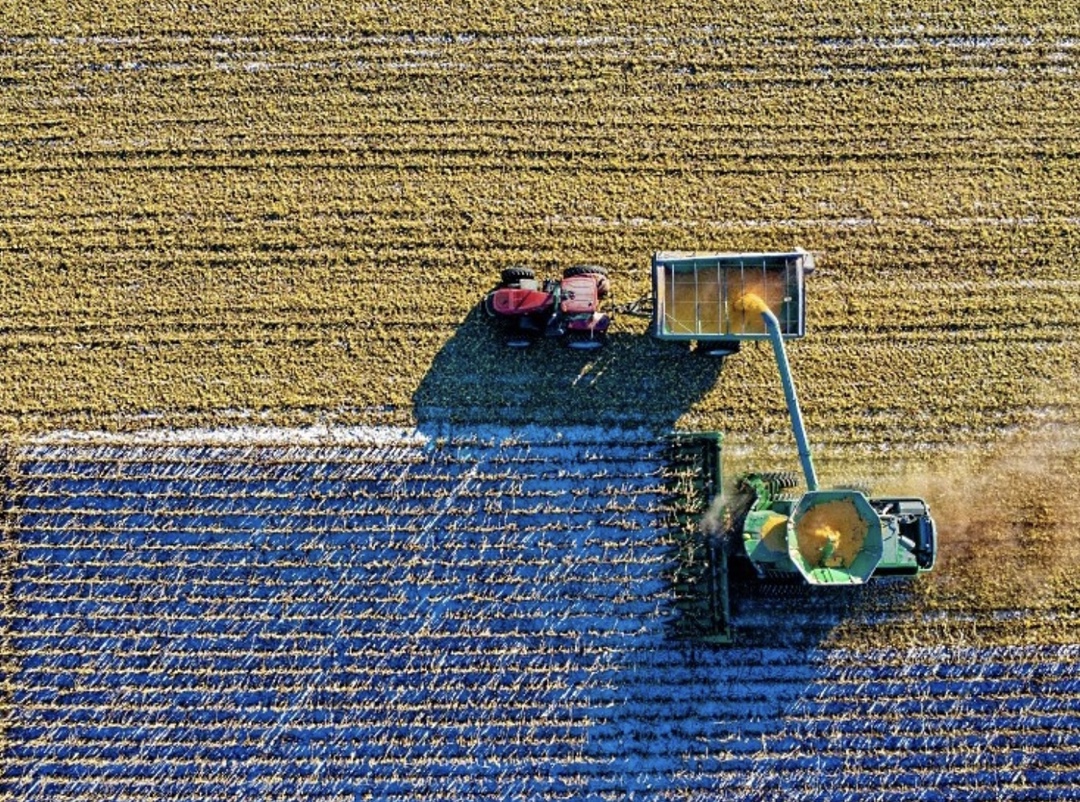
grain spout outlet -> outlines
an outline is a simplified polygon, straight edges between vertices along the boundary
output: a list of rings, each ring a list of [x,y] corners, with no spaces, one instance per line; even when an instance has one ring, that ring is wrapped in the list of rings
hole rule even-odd
[[[744,311],[760,313],[764,321],[774,352],[782,384],[807,488],[810,491],[817,491],[818,484],[794,384],[783,341],[782,330],[779,321],[766,302],[754,292],[747,292],[737,298],[734,305]]]
[[[756,312],[760,314],[765,314],[770,312],[769,308],[765,301],[759,296],[752,292],[747,292],[736,299],[734,305],[736,309],[745,312]]]

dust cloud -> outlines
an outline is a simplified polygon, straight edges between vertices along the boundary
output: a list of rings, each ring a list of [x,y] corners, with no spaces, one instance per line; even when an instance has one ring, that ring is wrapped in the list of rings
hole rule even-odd
[[[728,507],[727,493],[720,493],[714,497],[701,519],[700,525],[703,533],[709,536],[723,535],[731,526],[731,517]]]
[[[1055,602],[1062,593],[1073,593],[1080,564],[1080,427],[1057,426],[1014,434],[985,454],[951,457],[935,465],[910,468],[890,491],[924,497],[930,505],[939,533],[938,563],[928,587],[931,592],[958,594],[994,606],[1040,606]]]

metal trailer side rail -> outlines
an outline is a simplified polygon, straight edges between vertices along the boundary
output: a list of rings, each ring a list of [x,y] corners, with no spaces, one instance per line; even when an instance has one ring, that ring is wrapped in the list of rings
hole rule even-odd
[[[651,274],[654,305],[651,329],[654,336],[660,339],[691,341],[730,342],[768,338],[767,331],[746,331],[746,319],[737,329],[731,302],[759,287],[769,287],[770,302],[778,305],[777,314],[782,317],[781,327],[785,337],[803,337],[805,332],[805,295],[803,275],[814,270],[814,260],[809,252],[797,248],[790,252],[707,253],[687,252],[656,252],[653,256]]]

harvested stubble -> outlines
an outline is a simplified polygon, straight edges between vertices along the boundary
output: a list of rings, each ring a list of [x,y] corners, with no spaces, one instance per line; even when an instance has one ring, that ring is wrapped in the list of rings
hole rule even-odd
[[[837,799],[870,785],[912,796],[928,784],[962,793],[983,766],[974,759],[989,738],[1030,750],[1025,785],[1055,799],[1073,778],[1060,763],[1075,760],[1075,743],[1061,745],[1061,721],[1077,717],[1075,615],[1028,615],[1027,642],[927,643],[927,622],[896,583],[882,583],[864,595],[792,596],[793,588],[774,588],[743,608],[737,644],[687,657],[687,643],[669,637],[664,572],[671,542],[654,524],[665,508],[669,478],[664,445],[645,431],[535,429],[528,433],[488,430],[460,433],[438,446],[414,433],[358,430],[334,440],[303,431],[191,432],[141,437],[52,436],[19,451],[20,512],[9,541],[20,552],[10,579],[10,677],[7,782],[15,799],[169,800],[372,797],[417,800],[587,797],[602,782],[612,800],[646,781],[674,800],[704,787],[732,788],[731,799],[757,799],[757,788],[782,781],[798,797],[821,787],[820,775],[792,771],[791,734],[832,762],[849,761]],[[569,792],[531,769],[541,763],[583,783]],[[636,531],[602,523],[615,496]],[[1001,638],[1018,620],[984,613],[979,617]],[[679,723],[657,739],[657,709]],[[747,756],[745,731],[751,726],[763,744]],[[1058,446],[1053,464],[1070,465],[1073,452]]]
[[[1080,303],[1073,258],[1080,242],[1076,196],[1076,19],[1056,4],[993,3],[975,13],[962,4],[897,4],[887,13],[855,4],[797,7],[769,0],[746,7],[604,3],[577,10],[429,3],[415,9],[283,2],[264,10],[162,12],[124,1],[108,7],[62,3],[45,28],[30,4],[6,14],[0,123],[11,131],[0,146],[0,273],[6,280],[0,306],[0,429],[48,427],[134,414],[185,415],[184,425],[220,423],[235,410],[257,410],[282,424],[331,414],[350,421],[407,421],[447,409],[474,420],[596,421],[603,414],[786,437],[787,417],[769,359],[732,359],[717,382],[673,361],[673,355],[644,343],[646,322],[619,318],[613,343],[585,382],[562,355],[507,359],[466,316],[507,263],[527,263],[546,273],[581,260],[609,266],[620,303],[648,292],[648,254],[658,249],[777,249],[799,244],[822,255],[810,289],[806,338],[790,353],[814,443],[917,449],[988,440],[1047,415],[1076,420],[1078,396],[1057,380],[1077,362]],[[845,398],[831,395],[838,363],[849,367]],[[505,400],[525,385],[530,392],[508,413]]]
[[[863,547],[868,529],[867,522],[860,516],[851,499],[838,499],[816,505],[801,517],[796,527],[799,552],[804,560],[813,567],[845,568],[850,566]]]

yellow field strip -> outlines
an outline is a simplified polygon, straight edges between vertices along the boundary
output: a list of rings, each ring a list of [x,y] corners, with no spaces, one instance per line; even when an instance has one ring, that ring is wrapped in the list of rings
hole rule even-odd
[[[608,352],[586,360],[545,347],[530,355],[508,355],[475,309],[506,264],[528,264],[547,276],[580,261],[608,266],[619,304],[649,293],[648,256],[655,250],[759,250],[803,246],[819,254],[819,270],[808,281],[808,333],[790,352],[812,436],[837,446],[984,443],[1039,420],[1077,418],[1079,207],[1076,199],[1080,88],[1076,12],[1045,5],[878,4],[872,14],[855,2],[799,9],[755,1],[737,11],[671,3],[637,8],[611,3],[519,14],[479,4],[357,9],[332,3],[317,16],[286,2],[273,12],[184,10],[167,18],[132,4],[58,6],[46,32],[32,14],[12,12],[0,50],[0,275],[0,427],[7,431],[145,415],[215,423],[248,409],[290,420],[538,419],[585,422],[624,418],[782,437],[787,420],[766,350],[751,347],[719,369],[647,341],[645,320],[620,317]]]

